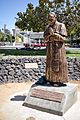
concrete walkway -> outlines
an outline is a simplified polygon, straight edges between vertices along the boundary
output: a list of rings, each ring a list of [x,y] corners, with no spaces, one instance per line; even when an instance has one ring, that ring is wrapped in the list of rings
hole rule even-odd
[[[4,113],[5,114],[4,119],[0,119],[1,120],[80,120],[80,92],[78,92],[78,98],[76,103],[65,113],[63,117],[55,115],[40,111],[33,109],[23,106],[22,105],[24,101],[25,97],[26,94],[27,96],[29,89],[28,87],[27,91],[25,88],[25,90],[20,92],[16,92],[16,93],[9,96],[6,103],[2,105],[4,106],[0,108],[0,112]],[[32,117],[36,119],[29,119],[27,118]]]

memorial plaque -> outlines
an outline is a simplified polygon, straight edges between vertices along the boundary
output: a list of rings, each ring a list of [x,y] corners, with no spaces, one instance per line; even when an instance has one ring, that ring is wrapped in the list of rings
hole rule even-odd
[[[55,92],[47,91],[39,89],[33,89],[30,96],[33,97],[41,99],[43,99],[47,100],[61,103],[64,96],[64,94],[63,93]]]
[[[25,68],[38,68],[38,64],[36,63],[25,63]]]

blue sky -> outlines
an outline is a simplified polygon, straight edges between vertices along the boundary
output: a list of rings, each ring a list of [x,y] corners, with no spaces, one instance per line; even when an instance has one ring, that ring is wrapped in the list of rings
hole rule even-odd
[[[30,3],[31,3],[35,6],[39,5],[38,4],[38,0],[1,0],[0,3],[0,29],[2,29],[4,25],[5,24],[6,24],[8,29],[10,30],[14,28],[15,21],[15,17],[17,17],[17,12],[25,12],[27,4]]]

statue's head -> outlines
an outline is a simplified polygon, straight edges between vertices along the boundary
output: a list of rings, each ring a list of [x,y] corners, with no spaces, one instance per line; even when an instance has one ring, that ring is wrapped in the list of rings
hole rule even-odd
[[[52,25],[56,22],[56,14],[54,12],[50,12],[52,13],[49,13],[48,18],[49,24]]]

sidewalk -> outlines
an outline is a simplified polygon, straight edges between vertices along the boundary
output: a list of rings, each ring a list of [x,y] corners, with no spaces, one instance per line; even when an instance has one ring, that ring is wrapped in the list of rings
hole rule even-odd
[[[25,98],[25,96],[28,92],[30,88],[30,86],[34,83],[29,82],[31,83],[17,83],[2,85],[0,85],[0,120],[27,120],[27,118],[32,117],[36,119],[34,120],[54,120],[55,117],[55,120],[63,120],[63,118],[59,116],[55,115],[40,111],[34,109],[28,108],[24,106],[22,106],[23,102]],[[63,115],[65,116],[63,116],[65,120],[80,120],[80,91],[78,91],[78,99],[76,103]],[[31,120],[33,119],[28,119]]]

